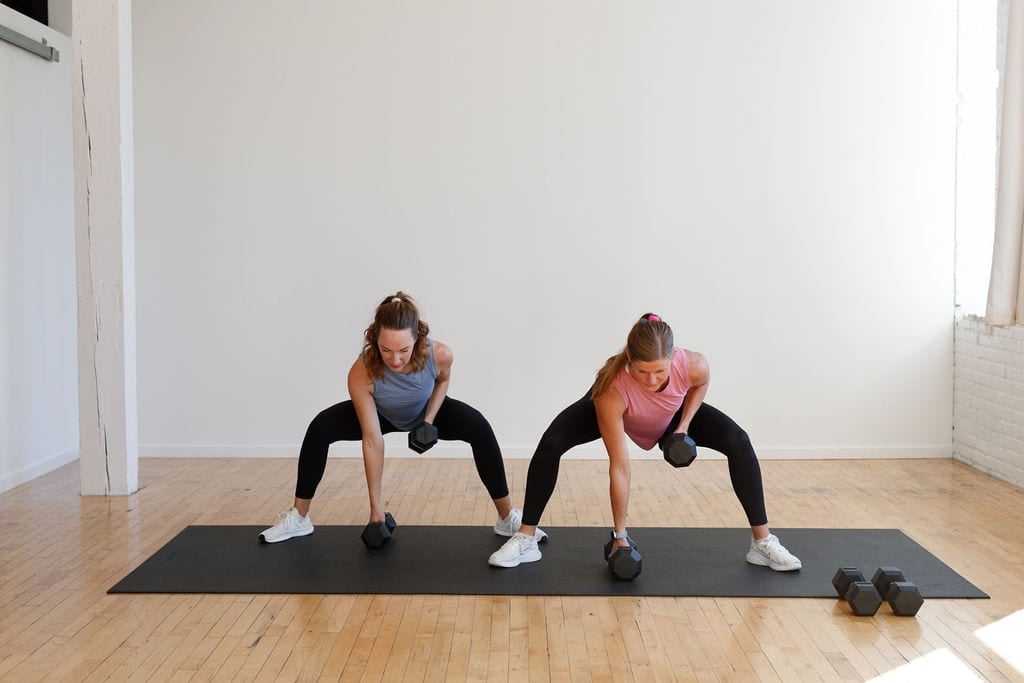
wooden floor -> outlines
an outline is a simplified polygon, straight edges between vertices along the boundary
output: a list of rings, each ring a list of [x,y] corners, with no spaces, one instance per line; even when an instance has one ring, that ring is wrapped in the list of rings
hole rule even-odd
[[[127,498],[80,497],[76,463],[0,495],[0,680],[396,680],[637,680],[940,680],[1024,680],[1024,532],[1024,492],[950,460],[868,461],[763,461],[768,510],[773,527],[898,527],[990,595],[990,600],[928,600],[916,618],[895,618],[884,608],[874,617],[852,617],[845,603],[827,599],[768,599],[354,595],[106,595],[107,589],[189,524],[268,524],[290,503],[295,461],[273,459],[142,459],[139,492]],[[744,526],[723,461],[702,461],[682,472],[655,461],[639,461],[633,467],[631,526]],[[398,459],[388,462],[384,485],[387,507],[405,524],[492,524],[495,515],[469,460]],[[563,461],[560,483],[542,524],[610,527],[606,466],[600,461]],[[366,510],[361,461],[332,459],[311,514],[318,524],[363,524]],[[507,462],[514,501],[521,503],[527,462]]]

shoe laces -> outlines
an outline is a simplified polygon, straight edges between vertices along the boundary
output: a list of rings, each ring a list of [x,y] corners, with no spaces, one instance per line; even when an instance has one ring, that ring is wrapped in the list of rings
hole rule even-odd
[[[290,510],[278,513],[278,524],[281,525],[286,529],[292,529],[297,527],[300,523],[297,515],[292,515]]]
[[[758,544],[763,553],[777,560],[781,560],[788,559],[788,550],[780,543],[778,538],[774,534],[770,534],[766,538],[759,540]]]
[[[519,553],[521,553],[532,545],[536,540],[524,534],[517,532],[509,541],[514,544],[515,549]]]

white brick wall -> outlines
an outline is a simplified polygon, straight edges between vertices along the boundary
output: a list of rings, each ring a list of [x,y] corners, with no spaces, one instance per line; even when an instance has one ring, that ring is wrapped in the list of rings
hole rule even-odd
[[[955,458],[1005,481],[1024,487],[1024,326],[992,327],[975,315],[956,320],[954,340],[954,379],[953,454]]]

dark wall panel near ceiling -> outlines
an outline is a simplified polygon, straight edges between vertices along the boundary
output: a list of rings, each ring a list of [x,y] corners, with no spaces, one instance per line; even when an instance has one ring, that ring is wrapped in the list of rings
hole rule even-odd
[[[5,5],[43,24],[48,25],[48,11],[47,0],[0,0],[0,4]]]

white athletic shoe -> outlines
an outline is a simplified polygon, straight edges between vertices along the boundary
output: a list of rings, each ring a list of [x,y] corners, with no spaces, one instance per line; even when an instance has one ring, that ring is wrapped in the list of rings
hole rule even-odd
[[[793,571],[801,569],[802,565],[801,561],[783,546],[775,535],[771,534],[760,540],[751,539],[750,548],[746,556],[746,561],[751,564],[762,566],[767,566],[776,571]]]
[[[274,543],[287,540],[296,537],[305,536],[313,533],[314,527],[309,516],[302,517],[294,507],[287,511],[279,513],[277,524],[261,532],[259,539],[266,543]]]
[[[523,563],[539,561],[542,555],[538,547],[538,541],[536,536],[530,536],[517,532],[489,557],[488,563],[493,566],[511,568]]]
[[[522,513],[519,509],[513,508],[504,519],[499,519],[495,524],[493,528],[495,534],[506,537],[511,537],[518,531],[521,525]]]
[[[510,537],[520,530],[521,525],[522,513],[519,509],[513,508],[506,518],[498,520],[493,529],[495,534],[506,537]],[[541,528],[536,528],[534,536],[538,542],[547,542],[548,536]]]

